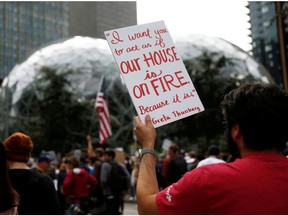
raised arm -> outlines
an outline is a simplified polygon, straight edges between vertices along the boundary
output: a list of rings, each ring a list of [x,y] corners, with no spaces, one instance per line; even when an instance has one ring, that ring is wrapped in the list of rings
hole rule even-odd
[[[157,207],[156,200],[156,195],[159,190],[156,176],[155,163],[155,157],[151,154],[144,154],[141,159],[136,191],[137,193],[137,198],[138,210],[139,214],[159,214],[159,211]],[[135,128],[134,128],[138,141],[141,145],[143,149],[154,149],[155,142],[156,136],[156,131],[153,126],[149,114],[145,118],[145,124],[142,123],[139,117],[135,117]]]
[[[90,135],[89,133],[86,137],[87,141],[87,153],[89,157],[91,157],[95,156],[92,144],[92,140]]]

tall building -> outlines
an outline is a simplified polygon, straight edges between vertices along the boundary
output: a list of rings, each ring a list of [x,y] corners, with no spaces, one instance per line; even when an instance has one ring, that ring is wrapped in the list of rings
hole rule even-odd
[[[129,1],[131,2],[123,1],[105,1],[101,2],[70,2],[70,7],[69,30],[69,35],[73,36],[77,35],[94,37],[101,38],[105,39],[104,31],[138,24],[137,23],[137,18],[136,1]]]
[[[103,31],[137,24],[136,6],[136,2],[130,1],[117,2],[113,1],[109,2],[102,1],[96,2],[70,2],[62,1],[56,2],[52,1],[40,2],[26,2],[17,1],[13,2],[0,2],[0,85],[4,78],[17,63],[20,63],[30,55],[33,51],[53,42],[77,35],[93,37],[104,38]]]
[[[45,44],[58,39],[68,37],[69,35],[69,11],[68,2],[0,2],[0,57],[0,79],[2,80],[13,67],[17,63],[21,62],[23,60],[35,49],[40,47]]]
[[[251,1],[247,6],[249,10],[251,28],[252,46],[252,52],[254,57],[266,67],[271,74],[277,84],[281,87],[288,91],[288,22],[288,3],[284,1],[282,2],[269,2],[265,1],[261,2],[255,1]]]

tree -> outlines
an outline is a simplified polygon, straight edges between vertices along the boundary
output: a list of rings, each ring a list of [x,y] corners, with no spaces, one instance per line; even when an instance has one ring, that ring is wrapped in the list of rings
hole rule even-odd
[[[98,113],[94,107],[96,95],[91,98],[84,97],[81,92],[77,92],[69,78],[72,76],[81,76],[81,72],[55,68],[41,67],[38,72],[34,82],[25,89],[15,107],[17,115],[16,120],[12,126],[14,130],[22,131],[30,135],[35,145],[33,152],[36,156],[43,150],[54,150],[64,154],[76,148],[86,148],[86,135],[89,133],[98,140],[99,133],[98,128],[99,126]],[[133,118],[135,115],[135,110],[126,88],[118,77],[116,80],[107,80],[107,94],[109,105],[110,118],[112,127],[113,136],[107,139],[106,146],[115,147],[123,147],[127,150],[129,144],[134,142],[133,135]]]
[[[137,114],[132,101],[130,97],[127,89],[122,83],[120,79],[117,81],[112,82],[111,88],[108,90],[109,108],[112,128],[113,136],[107,141],[110,141],[111,145],[115,147],[120,146],[124,148],[124,149],[128,151],[128,144],[134,143],[133,132],[134,122],[134,118]]]
[[[44,67],[40,69],[38,74],[39,78],[30,86],[26,89],[18,103],[18,115],[20,118],[20,130],[24,131],[31,136],[35,146],[33,152],[37,155],[43,150],[54,150],[57,152],[66,153],[72,149],[81,147],[81,145],[90,125],[93,106],[90,101],[87,100],[75,92],[68,79],[69,75],[77,72],[68,70],[60,73],[55,69]]]
[[[133,117],[137,115],[127,89],[121,81],[119,77],[115,77],[114,80],[110,79],[106,79],[107,88],[106,91],[106,96],[108,100],[110,119],[112,130],[112,136],[108,138],[105,145],[108,147],[123,147],[128,152],[128,145],[134,142],[133,135],[133,127],[134,121]],[[91,121],[91,134],[94,138],[99,136],[98,127],[98,112],[94,112],[95,116],[93,119],[97,119],[97,121]]]

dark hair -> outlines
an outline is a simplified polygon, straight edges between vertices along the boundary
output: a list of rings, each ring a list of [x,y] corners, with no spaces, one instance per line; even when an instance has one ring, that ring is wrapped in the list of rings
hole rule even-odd
[[[80,158],[80,162],[83,163],[87,163],[88,159],[87,156],[81,156]]]
[[[105,149],[104,156],[105,154],[111,157],[112,155],[112,159],[114,159],[116,155],[116,152],[112,149],[107,149],[106,151]]]
[[[104,149],[100,147],[99,147],[95,149],[95,153],[96,153],[100,156],[98,157],[102,157],[104,153]]]
[[[275,148],[281,151],[286,147],[286,143],[288,139],[287,127],[288,117],[288,96],[287,92],[283,91],[273,84],[261,84],[247,84],[243,85],[238,88],[233,90],[226,95],[225,96],[221,104],[222,110],[224,117],[224,124],[226,128],[226,132],[229,132],[234,125],[238,123],[245,145],[251,149],[260,151]]]
[[[210,145],[208,148],[208,155],[218,156],[220,152],[218,146],[214,145]]]
[[[75,168],[79,167],[80,166],[80,162],[76,157],[72,157],[70,160],[70,164]]]
[[[8,168],[6,160],[6,155],[4,147],[2,143],[0,141],[0,212],[2,212],[7,210],[17,205],[18,205],[19,200],[19,196],[12,186],[8,172]]]
[[[177,144],[173,143],[174,144],[170,144],[169,149],[170,150],[174,153],[177,153],[179,148]]]

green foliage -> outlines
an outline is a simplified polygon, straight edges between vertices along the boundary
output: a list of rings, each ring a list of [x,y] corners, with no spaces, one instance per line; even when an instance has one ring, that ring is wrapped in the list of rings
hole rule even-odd
[[[76,148],[85,148],[87,144],[86,141],[86,136],[89,132],[94,139],[99,141],[99,128],[98,111],[94,108],[95,100],[95,96],[93,99],[85,98],[74,90],[69,78],[72,75],[78,75],[82,72],[72,71],[68,71],[51,68],[43,67],[38,72],[34,82],[25,89],[19,101],[16,105],[17,120],[14,122],[13,127],[10,131],[21,131],[30,135],[35,145],[33,152],[36,157],[43,150],[47,151],[52,150],[64,154]],[[107,81],[107,95],[113,136],[107,139],[106,147],[123,147],[126,151],[129,143],[134,142],[133,135],[133,118],[135,115],[134,107],[126,88],[119,78],[113,82]]]
[[[74,92],[69,80],[68,79],[68,74],[77,73],[77,72],[70,71],[59,73],[55,69],[43,67],[39,71],[39,77],[32,86],[29,86],[24,93],[19,101],[19,116],[21,116],[21,129],[30,135],[34,143],[34,152],[37,156],[42,150],[54,150],[57,152],[66,153],[72,149],[81,146],[90,126],[91,118],[93,110],[93,106],[90,101],[87,100]]]
[[[128,144],[132,143],[134,142],[133,135],[133,127],[134,121],[133,117],[137,115],[126,87],[121,81],[120,77],[116,77],[115,80],[106,80],[107,83],[106,96],[108,100],[109,107],[110,119],[112,130],[112,136],[107,139],[106,143],[106,147],[123,147],[128,152]],[[99,122],[91,122],[91,128],[90,132],[92,137],[98,137],[99,135],[98,126]],[[96,115],[93,119],[98,119]]]
[[[135,142],[133,138],[134,116],[137,115],[130,97],[126,87],[122,83],[120,79],[111,83],[111,88],[108,89],[107,93],[109,104],[110,119],[112,128],[112,132],[113,134],[107,141],[111,146],[116,147],[123,147],[128,152],[128,144]]]

